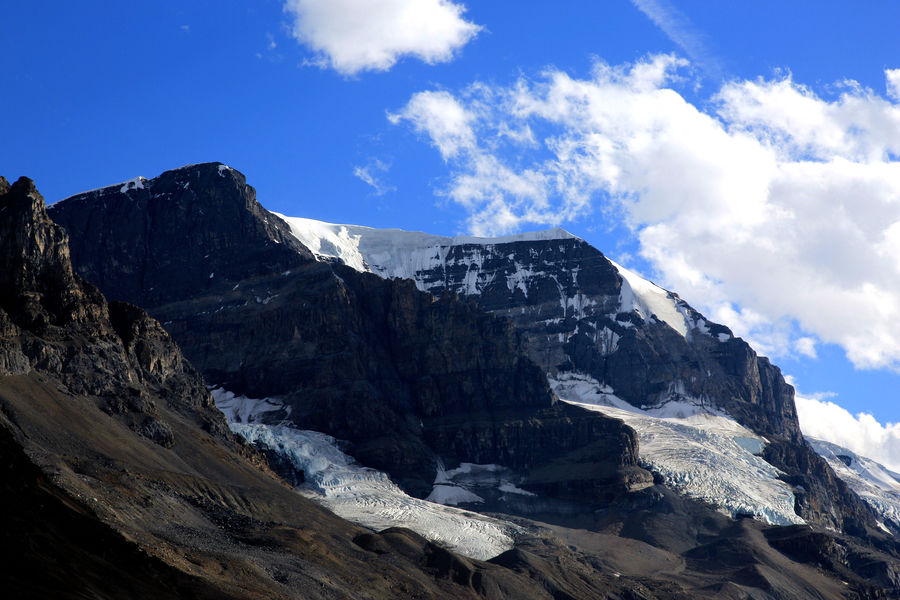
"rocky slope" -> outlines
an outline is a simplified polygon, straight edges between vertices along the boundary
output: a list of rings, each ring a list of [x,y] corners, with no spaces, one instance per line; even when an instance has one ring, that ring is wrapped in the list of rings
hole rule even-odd
[[[259,455],[230,433],[199,376],[158,323],[134,305],[107,302],[97,290],[72,272],[65,231],[50,221],[33,183],[24,177],[11,186],[0,177],[0,446],[3,458],[0,506],[8,519],[0,549],[5,560],[0,579],[5,596],[20,598],[391,598],[395,597],[474,598],[622,597],[628,586],[557,544],[539,558],[527,549],[544,547],[533,540],[495,564],[465,559],[402,529],[377,535],[340,519],[298,495],[268,470]],[[571,573],[555,572],[549,562],[554,555],[574,562]]]
[[[541,583],[528,594],[549,593],[557,597],[603,597],[612,579],[628,588],[627,597],[880,597],[898,585],[895,542],[870,527],[870,517],[852,494],[842,500],[840,485],[795,443],[789,387],[781,387],[778,372],[723,329],[708,323],[663,292],[674,308],[667,312],[623,276],[609,281],[610,264],[595,250],[570,242],[581,263],[560,270],[572,272],[572,285],[590,283],[591,299],[575,287],[567,293],[550,280],[525,282],[517,264],[500,288],[529,300],[506,312],[507,317],[530,312],[532,303],[549,311],[545,322],[519,322],[517,329],[450,295],[431,296],[415,290],[413,282],[387,281],[364,272],[366,261],[313,261],[305,250],[293,251],[278,221],[256,206],[242,176],[220,164],[177,169],[159,177],[81,194],[51,207],[51,214],[72,233],[74,262],[114,297],[146,303],[211,381],[254,397],[277,396],[284,409],[268,413],[273,421],[325,431],[351,443],[343,448],[369,465],[382,467],[408,490],[425,496],[442,461],[448,470],[458,462],[497,462],[518,468],[522,487],[540,492],[541,505],[495,507],[549,518],[558,524],[538,530],[546,541],[525,541],[493,560]],[[767,527],[749,519],[736,522],[651,481],[635,465],[634,432],[615,421],[558,403],[547,390],[544,370],[588,369],[592,359],[580,359],[567,343],[590,326],[598,346],[584,352],[605,359],[632,343],[637,374],[657,383],[645,389],[639,378],[631,385],[656,405],[674,399],[700,402],[696,388],[669,384],[654,368],[689,378],[698,372],[690,360],[702,360],[735,396],[726,398],[754,430],[768,431],[769,447],[791,449],[794,476],[824,482],[825,490],[810,488],[815,504],[797,509],[811,521],[853,529],[857,538],[806,527]],[[251,216],[237,220],[276,227],[278,240],[239,236],[234,222],[206,218],[218,208],[215,199],[229,198]],[[205,261],[218,260],[208,248],[191,242],[196,238],[234,241],[229,265],[207,269]],[[553,236],[509,241],[520,254],[540,257],[540,249],[527,244],[546,243],[548,252],[560,243]],[[489,596],[478,568],[451,562],[462,579]],[[176,266],[196,273],[182,294],[164,275]],[[123,246],[146,258],[139,270],[124,266],[116,251]],[[163,243],[184,250],[164,267],[155,257]],[[482,268],[464,270],[470,285],[507,267]],[[555,288],[560,315],[532,287],[542,285]],[[309,246],[316,254],[336,256],[342,239]],[[263,248],[284,254],[262,265],[249,258]],[[374,538],[358,538],[369,550],[388,553],[388,546]],[[717,363],[714,343],[739,349]],[[531,355],[543,368],[524,358],[521,334],[531,340]],[[580,317],[591,302],[602,303],[593,321]],[[705,335],[710,348],[682,347]],[[165,221],[169,210],[181,210],[183,221]],[[602,324],[619,326],[618,339],[598,326]],[[575,325],[571,334],[544,327]],[[601,322],[605,309],[615,310],[614,319]],[[164,237],[156,228],[161,221],[169,224]],[[668,365],[680,355],[688,365]]]
[[[651,483],[650,474],[638,467],[635,434],[619,421],[556,401],[542,370],[525,356],[521,337],[507,320],[491,316],[450,295],[437,298],[418,290],[410,281],[391,281],[332,262],[318,262],[291,234],[285,223],[260,208],[241,174],[218,163],[177,169],[135,186],[115,186],[72,197],[51,207],[52,217],[72,233],[72,257],[85,277],[97,282],[109,297],[141,304],[160,320],[208,380],[228,390],[254,397],[278,396],[290,414],[278,415],[299,428],[321,431],[351,443],[350,453],[365,465],[389,472],[406,491],[423,498],[431,492],[439,463],[452,467],[462,462],[502,464],[532,478],[532,487],[557,497],[602,500]],[[548,466],[572,456],[581,469],[552,469]],[[189,278],[169,277],[172,272],[193,273]],[[121,266],[140,258],[140,268]]]
[[[563,372],[585,375],[599,382],[598,388],[639,408],[653,408],[676,402],[712,412],[721,411],[768,441],[763,452],[766,460],[785,473],[784,480],[795,489],[797,515],[808,521],[832,528],[860,533],[876,525],[871,513],[802,438],[791,389],[778,369],[727,328],[709,321],[676,295],[653,284],[613,262],[584,241],[560,229],[492,239],[465,237],[450,238],[398,230],[379,230],[353,225],[337,225],[284,216],[296,237],[321,258],[338,259],[359,270],[374,272],[384,277],[413,279],[419,289],[436,294],[452,292],[495,314],[509,318],[526,339],[531,358],[553,377]]]

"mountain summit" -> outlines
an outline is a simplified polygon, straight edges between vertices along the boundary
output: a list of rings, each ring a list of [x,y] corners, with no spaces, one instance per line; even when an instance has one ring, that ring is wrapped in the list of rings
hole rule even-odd
[[[527,546],[543,558],[560,559],[559,549],[536,551],[527,536],[547,530],[590,564],[626,566],[607,552],[614,546],[631,558],[644,551],[686,566],[684,571],[655,564],[646,597],[746,597],[841,597],[848,581],[859,597],[897,586],[897,545],[886,531],[897,525],[880,519],[801,438],[790,389],[777,368],[725,328],[708,321],[682,300],[612,262],[582,240],[560,231],[502,239],[450,238],[281,218],[259,207],[241,175],[215,162],[82,194],[51,206],[50,215],[70,232],[75,267],[111,297],[142,304],[164,325],[211,384],[232,428],[250,438],[303,493],[355,521],[377,529],[404,522],[439,543],[482,558],[485,548],[508,549],[491,560],[511,566],[538,563],[520,553]],[[497,523],[471,512],[466,521],[447,520],[425,499],[516,517]],[[552,589],[581,598],[566,578]],[[192,277],[168,276],[182,269]]]
[[[552,577],[549,589],[584,598],[598,598],[623,586],[609,577],[585,585],[592,568],[584,563],[568,574],[520,549],[502,565],[464,559],[405,529],[378,535],[343,520],[296,493],[271,473],[259,453],[230,433],[199,373],[188,363],[160,324],[134,305],[106,301],[99,291],[72,272],[65,231],[47,217],[42,198],[30,180],[21,179],[11,186],[0,177],[0,412],[0,449],[4,459],[0,490],[0,508],[8,518],[0,547],[5,561],[0,582],[6,596],[18,598],[126,598],[245,599],[362,597],[496,598],[551,597],[551,592],[534,592],[537,577]],[[540,565],[541,576],[521,574],[525,562]]]

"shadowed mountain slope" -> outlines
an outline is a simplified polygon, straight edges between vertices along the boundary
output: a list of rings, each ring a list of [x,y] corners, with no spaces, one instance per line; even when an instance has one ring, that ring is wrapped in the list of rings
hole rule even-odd
[[[0,446],[4,460],[0,505],[10,520],[0,545],[7,560],[0,576],[4,593],[23,598],[169,598],[236,598],[551,597],[557,589],[572,597],[604,597],[608,590],[623,589],[613,578],[600,576],[588,586],[583,577],[563,577],[548,588],[509,567],[463,559],[405,530],[378,536],[340,519],[298,495],[270,472],[259,454],[231,434],[199,376],[158,323],[132,304],[108,303],[98,291],[72,272],[65,232],[47,217],[42,200],[30,180],[22,178],[11,186],[0,177]],[[582,573],[596,572],[585,562]]]
[[[541,500],[520,512],[555,520],[553,528],[521,520],[529,536],[489,563],[507,570],[496,572],[482,563],[426,550],[409,553],[410,534],[357,535],[357,546],[381,556],[408,555],[478,593],[504,598],[521,580],[497,579],[512,572],[533,582],[523,597],[738,598],[878,597],[897,586],[896,545],[871,527],[871,516],[851,493],[844,502],[839,485],[794,443],[788,411],[772,417],[770,448],[787,443],[798,476],[809,478],[813,502],[797,508],[811,521],[855,530],[856,538],[804,526],[793,529],[769,527],[752,520],[733,520],[654,483],[638,465],[635,433],[620,422],[555,400],[526,329],[485,313],[449,292],[435,297],[417,290],[412,281],[390,281],[291,249],[289,242],[239,236],[237,224],[262,220],[249,231],[262,231],[278,219],[247,200],[253,195],[237,172],[216,163],[177,169],[156,178],[80,194],[51,207],[50,213],[71,232],[74,262],[111,297],[146,304],[209,381],[256,398],[276,395],[286,407],[271,418],[329,433],[348,442],[347,451],[367,465],[386,470],[405,490],[423,496],[431,489],[440,461],[448,467],[464,462],[497,463],[520,470],[524,486]],[[761,394],[747,413],[764,413],[769,403],[791,398],[762,360],[745,351],[749,386]],[[677,356],[653,340],[677,334],[646,314],[649,324],[633,343],[639,356]],[[196,239],[227,240],[231,264],[206,267],[215,247],[192,243]],[[246,211],[236,222],[207,218],[223,197]],[[140,269],[123,263],[120,246],[145,259]],[[165,278],[169,270],[185,268],[196,275],[188,282]],[[280,255],[269,263],[249,258],[267,247]],[[181,211],[183,220],[165,220],[169,211]],[[214,191],[192,184],[204,180]],[[649,371],[635,368],[637,380]],[[164,237],[157,224],[167,223]]]

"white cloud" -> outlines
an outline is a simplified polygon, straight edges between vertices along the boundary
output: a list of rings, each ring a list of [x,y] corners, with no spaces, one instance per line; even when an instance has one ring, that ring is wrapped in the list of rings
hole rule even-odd
[[[717,58],[710,52],[704,40],[704,36],[697,30],[688,17],[679,10],[668,0],[631,0],[632,4],[643,13],[696,63],[702,66],[711,77],[720,78],[722,74],[722,69]]]
[[[798,393],[795,399],[801,429],[805,435],[828,441],[846,448],[857,454],[874,460],[895,471],[900,472],[900,424],[881,424],[869,413],[859,413],[854,416],[845,409],[825,399],[820,395],[805,396]]]
[[[365,166],[355,166],[353,172],[355,176],[371,187],[372,187],[376,196],[381,196],[388,192],[397,189],[387,184],[383,181],[382,176],[389,170],[390,165],[376,158],[370,160]]]
[[[451,172],[443,193],[469,210],[468,229],[475,234],[503,234],[529,226],[559,225],[596,211],[622,215],[640,244],[640,255],[649,262],[660,280],[714,320],[728,325],[767,355],[801,354],[813,357],[817,341],[840,344],[856,367],[900,369],[900,161],[900,105],[847,81],[836,98],[826,99],[787,78],[729,82],[700,109],[674,89],[686,62],[670,56],[654,56],[631,66],[596,65],[591,78],[579,79],[552,68],[535,80],[523,78],[507,88],[477,84],[455,95],[445,91],[417,93],[391,120],[407,123],[430,140],[447,162]],[[529,132],[527,136],[504,135],[504,131]]]
[[[463,19],[464,6],[448,0],[287,0],[283,8],[293,19],[292,32],[295,38],[317,53],[313,63],[323,67],[330,67],[345,75],[353,75],[363,71],[387,71],[403,56],[413,56],[429,64],[450,61],[457,50],[463,46],[479,32],[481,27]]]
[[[817,358],[816,343],[815,337],[799,337],[794,341],[795,348],[798,353],[809,358]]]
[[[472,150],[475,146],[476,137],[471,125],[475,118],[455,97],[444,91],[428,91],[415,94],[403,110],[395,114],[388,113],[389,120],[396,124],[403,120],[409,121],[417,132],[427,134],[445,160],[456,157],[462,150]]]
[[[900,101],[900,69],[887,69],[885,72],[887,93],[889,97],[896,101]]]

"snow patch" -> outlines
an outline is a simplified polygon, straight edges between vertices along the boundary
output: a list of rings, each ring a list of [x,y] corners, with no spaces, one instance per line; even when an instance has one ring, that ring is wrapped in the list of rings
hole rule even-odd
[[[621,419],[636,431],[639,441],[640,462],[647,468],[661,475],[666,485],[688,496],[711,504],[735,516],[748,513],[767,523],[781,525],[805,523],[794,511],[795,498],[791,487],[778,479],[779,471],[759,457],[767,441],[739,424],[723,412],[689,399],[668,402],[648,410],[638,409],[615,395],[614,390],[586,375],[578,373],[567,373],[549,379],[552,388],[563,401]]]
[[[900,527],[900,475],[871,459],[858,455],[847,449],[832,443],[807,436],[806,439],[815,451],[825,459],[840,478],[870,506],[882,520],[891,520],[896,527]]]
[[[528,496],[536,496],[536,494],[518,487],[512,482],[520,478],[512,470],[503,466],[494,464],[476,464],[463,462],[456,469],[446,470],[443,465],[439,463],[434,482],[434,487],[427,500],[447,505],[457,505],[463,503],[484,503],[484,499],[475,492],[486,494],[496,491],[506,494],[514,494]]]
[[[687,338],[689,329],[684,315],[674,294],[658,286],[611,260],[609,262],[616,268],[622,278],[622,285],[620,293],[620,313],[636,312],[645,322],[655,315],[657,319],[666,323],[683,337]]]
[[[140,176],[129,180],[122,185],[119,190],[120,193],[125,193],[131,190],[144,189],[144,182],[147,180],[143,177]]]
[[[236,395],[221,388],[211,389],[217,407],[225,414],[231,430],[253,443],[261,443],[287,459],[297,469],[303,471],[306,481],[296,489],[299,493],[321,504],[342,518],[377,531],[393,527],[405,527],[453,551],[478,560],[487,560],[512,548],[515,537],[524,530],[510,523],[409,496],[390,480],[388,474],[361,466],[341,450],[334,438],[320,432],[301,430],[282,424],[274,425],[261,422],[276,411],[284,411],[285,407],[276,399],[253,399]],[[441,499],[448,503],[473,501],[463,497],[463,487],[449,484]]]
[[[459,486],[438,484],[434,486],[433,490],[425,500],[444,505],[455,506],[464,503],[480,503],[484,502],[483,498]]]
[[[270,417],[275,413],[280,413],[282,419],[290,414],[291,407],[285,407],[280,400],[271,398],[257,399],[252,399],[242,395],[238,396],[219,387],[214,387],[211,391],[217,409],[224,414],[229,424],[236,423],[246,424],[266,421],[266,414]]]
[[[493,238],[466,236],[449,237],[396,229],[377,229],[363,226],[335,224],[309,219],[288,216],[274,213],[289,225],[294,236],[320,258],[337,258],[358,271],[370,271],[387,278],[416,278],[416,274],[445,264],[449,248],[464,245],[488,246],[527,241],[537,241],[561,239],[579,239],[572,234],[560,228]],[[465,284],[467,293],[478,293],[477,281]],[[466,266],[477,266],[480,273],[483,260],[477,257],[468,262]]]

